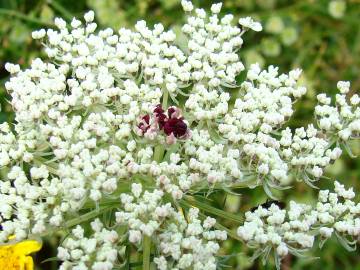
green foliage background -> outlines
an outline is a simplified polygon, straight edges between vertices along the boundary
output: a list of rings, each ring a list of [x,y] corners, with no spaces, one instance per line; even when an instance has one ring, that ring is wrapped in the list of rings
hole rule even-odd
[[[298,111],[289,124],[292,127],[302,126],[313,121],[312,114],[317,92],[335,93],[337,80],[351,80],[353,92],[359,92],[360,86],[360,0],[228,0],[224,0],[222,13],[232,12],[236,17],[251,15],[263,23],[265,31],[258,33],[250,33],[245,36],[245,44],[240,53],[246,64],[258,61],[263,67],[272,64],[280,66],[280,71],[285,72],[294,67],[299,67],[303,69],[302,83],[308,87],[308,94],[296,106]],[[179,25],[184,19],[180,5],[180,0],[0,0],[0,101],[2,108],[0,115],[0,122],[13,120],[12,108],[7,104],[8,97],[4,88],[8,75],[4,68],[5,62],[19,63],[24,69],[32,59],[43,55],[40,44],[31,40],[31,32],[36,29],[46,27],[53,27],[52,21],[55,16],[60,16],[70,21],[73,16],[81,17],[86,10],[93,9],[96,13],[96,20],[101,27],[112,27],[116,29],[124,26],[131,27],[138,19],[145,19],[150,25],[160,21],[167,27],[173,28],[176,32],[180,30]],[[321,259],[299,259],[289,256],[283,264],[283,269],[360,269],[360,261],[359,252],[348,253],[335,241],[328,241],[322,250],[317,250],[308,255]],[[256,205],[267,200],[262,188],[253,190],[240,190],[242,197],[222,193],[212,194],[208,201],[216,207],[225,207],[227,211],[240,214]],[[222,249],[222,253],[233,255],[228,257],[223,257],[224,269],[271,269],[275,266],[270,262],[265,266],[258,262],[253,264],[249,259],[252,253],[239,243],[228,239]],[[341,181],[360,190],[360,159],[351,159],[345,154],[343,159],[335,163],[327,172],[327,176]],[[281,194],[283,200],[297,199],[308,203],[315,202],[317,191],[297,183],[289,192]],[[39,263],[44,259],[55,256],[56,239],[49,239],[41,252],[36,255],[38,269],[57,269],[56,262]],[[204,8],[209,8],[213,0],[195,0],[193,3]],[[323,180],[318,184],[322,188],[332,187],[332,181]],[[235,224],[222,220],[222,224],[235,228]],[[360,145],[353,145],[354,152],[360,154]]]

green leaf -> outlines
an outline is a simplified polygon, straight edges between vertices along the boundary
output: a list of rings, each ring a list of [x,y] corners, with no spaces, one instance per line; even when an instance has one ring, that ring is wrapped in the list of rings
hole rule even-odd
[[[42,264],[49,262],[55,261],[59,261],[61,260],[56,257],[51,257],[49,258],[44,260],[39,263]]]
[[[350,241],[344,237],[340,235],[336,230],[335,233],[335,234],[340,243],[347,251],[352,252],[356,250],[356,241]]]

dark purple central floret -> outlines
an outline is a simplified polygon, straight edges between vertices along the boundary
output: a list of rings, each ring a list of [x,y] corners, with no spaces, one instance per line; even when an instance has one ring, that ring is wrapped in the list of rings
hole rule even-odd
[[[182,118],[172,118],[167,120],[164,126],[164,131],[166,135],[171,135],[172,132],[176,138],[180,138],[186,135],[187,131],[187,126],[185,122],[184,122]]]
[[[146,123],[147,124],[151,123],[150,122],[150,116],[148,115],[146,115],[142,117],[142,121],[143,119]]]
[[[168,107],[168,117],[171,118],[173,114],[174,112],[175,114],[176,110],[174,107],[170,107],[169,109]]]
[[[150,116],[148,115],[146,115],[141,118],[141,122],[138,124],[138,128],[141,130],[142,134],[146,133],[147,131],[150,127],[149,122],[150,124]]]
[[[158,123],[159,127],[159,129],[162,129],[164,126],[167,119],[167,117],[164,113],[164,111],[161,106],[160,104],[155,107],[154,111],[153,111]]]
[[[156,132],[156,130],[160,131],[162,130],[167,136],[167,140],[173,143],[176,138],[184,139],[190,137],[190,132],[187,125],[184,120],[184,119],[181,115],[181,110],[173,106],[168,108],[166,113],[160,104],[155,107],[153,111],[153,115],[146,115],[141,118],[141,122],[137,126],[140,132],[140,134],[144,135],[148,132]]]
[[[156,115],[160,114],[164,114],[164,110],[162,108],[160,104],[158,104],[153,111]]]

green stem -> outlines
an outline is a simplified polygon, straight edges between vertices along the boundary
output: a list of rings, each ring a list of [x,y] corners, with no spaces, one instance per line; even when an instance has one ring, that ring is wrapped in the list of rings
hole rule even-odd
[[[65,223],[65,227],[69,228],[94,218],[99,215],[115,207],[114,205],[109,205],[99,209],[96,209],[90,212],[73,219],[68,221]]]
[[[239,238],[236,233],[237,232],[234,232],[228,228],[222,225],[218,222],[216,222],[216,224],[214,226],[216,229],[226,231],[227,235],[236,240],[241,241],[243,240]],[[180,204],[184,205],[187,208],[191,207],[191,205],[187,204],[183,201],[180,201]],[[201,213],[199,213],[199,216],[203,219],[205,219],[207,216],[205,214]]]
[[[105,212],[114,208],[116,207],[113,205],[109,205],[102,208],[94,210],[90,212],[70,220],[65,223],[63,227],[55,228],[51,228],[44,233],[39,236],[43,237],[52,234],[56,233],[55,232],[70,228],[84,222],[94,218]]]
[[[154,153],[154,157],[153,157],[156,162],[160,163],[163,159],[165,150],[163,145],[160,144],[155,147]]]
[[[65,8],[59,3],[56,1],[49,1],[49,3],[53,8],[55,10],[62,14],[62,16],[66,19],[70,21],[74,16]]]
[[[243,240],[239,238],[236,233],[231,230],[228,228],[222,225],[218,222],[216,222],[216,224],[214,226],[216,229],[226,231],[227,235],[236,240],[241,241]],[[207,217],[207,216],[201,213],[199,213],[199,216],[204,219]]]
[[[231,220],[235,222],[241,223],[243,222],[243,218],[239,216],[222,210],[211,206],[205,203],[203,203],[190,196],[186,195],[187,196],[184,196],[185,201],[181,201],[180,203],[184,204],[188,207],[190,206],[194,206],[206,212],[228,220]]]
[[[143,270],[150,270],[150,262],[151,244],[151,238],[149,236],[145,235],[144,234],[143,243]]]
[[[216,223],[214,226],[216,229],[226,231],[227,235],[234,239],[242,242],[243,240],[234,232],[228,228],[222,225],[217,222]]]
[[[54,24],[40,20],[28,15],[18,12],[18,11],[1,8],[0,9],[0,15],[3,15],[20,19],[31,23],[47,26],[54,27]]]
[[[163,159],[166,161],[169,161],[170,160],[170,156],[171,154],[179,151],[180,145],[178,144],[174,144],[168,149],[167,149],[166,153]]]
[[[165,109],[167,108],[167,104],[169,95],[168,91],[165,89],[163,95],[162,104],[162,108]]]

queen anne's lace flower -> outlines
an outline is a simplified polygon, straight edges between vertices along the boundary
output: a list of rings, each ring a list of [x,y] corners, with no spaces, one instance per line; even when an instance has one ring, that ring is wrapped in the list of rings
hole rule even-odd
[[[240,18],[239,20],[239,24],[245,28],[249,28],[257,32],[262,31],[262,25],[258,22],[254,21],[251,17],[246,17],[244,18]]]
[[[75,18],[69,23],[59,17],[55,19],[56,29],[33,31],[32,38],[42,40],[49,62],[36,58],[28,69],[22,70],[19,65],[7,63],[4,67],[12,76],[5,86],[11,97],[10,103],[15,113],[14,126],[4,123],[0,125],[0,162],[3,178],[0,182],[0,243],[6,243],[13,234],[17,241],[67,228],[72,233],[58,249],[58,257],[62,262],[61,269],[111,269],[130,262],[119,250],[135,248],[144,251],[144,266],[151,257],[159,269],[216,269],[219,242],[226,239],[226,234],[214,218],[204,216],[199,210],[186,204],[189,194],[203,194],[214,189],[262,186],[268,195],[273,197],[272,189],[287,186],[295,179],[314,186],[329,165],[339,158],[343,149],[351,153],[348,142],[360,136],[359,95],[349,95],[350,82],[339,82],[335,106],[325,94],[318,95],[319,105],[314,109],[317,122],[291,131],[286,122],[294,114],[294,103],[306,93],[306,89],[298,84],[301,70],[297,69],[280,75],[277,67],[271,66],[263,70],[256,63],[250,66],[243,81],[238,76],[245,68],[239,54],[243,41],[242,36],[247,30],[261,31],[262,25],[249,17],[240,19],[236,26],[233,15],[220,16],[221,3],[212,5],[210,16],[202,9],[196,9],[190,1],[182,0],[181,4],[188,15],[182,29],[187,46],[179,47],[176,34],[159,23],[150,29],[144,20],[137,22],[133,30],[122,28],[116,31],[109,28],[96,31],[95,14],[91,10],[84,15],[84,22]],[[248,245],[265,249],[274,248],[281,258],[294,249],[307,249],[313,245],[314,235],[310,233],[317,225],[319,235],[325,239],[335,233],[342,237],[359,235],[358,206],[352,201],[354,193],[336,182],[335,193],[320,191],[318,205],[314,207],[291,203],[289,212],[274,205],[267,209],[261,207],[246,214],[246,220],[237,233]],[[90,222],[97,217],[102,218],[91,223],[94,233],[87,237],[80,223]],[[220,210],[212,213],[219,216]]]
[[[85,237],[83,228],[79,226],[72,230],[70,235],[62,244],[58,249],[57,257],[63,262],[59,269],[61,270],[72,269],[76,269],[109,270],[113,269],[114,265],[117,260],[117,253],[118,255],[117,245],[119,238],[117,233],[113,229],[112,231],[105,229],[100,221],[97,219],[91,223],[91,227],[94,233],[89,237]]]
[[[153,259],[159,269],[188,269],[217,269],[216,259],[215,256],[220,248],[218,241],[225,241],[227,237],[226,231],[216,230],[212,229],[216,222],[216,220],[208,217],[202,223],[198,215],[199,209],[191,208],[187,216],[187,222],[182,214],[174,213],[174,220],[168,223],[165,230],[158,235],[160,253],[158,258]]]
[[[357,239],[360,234],[360,203],[355,203],[352,199],[356,196],[352,189],[347,190],[339,182],[335,182],[335,193],[332,193],[328,190],[323,190],[319,192],[319,201],[315,207],[304,204],[299,204],[293,201],[290,202],[289,209],[285,210],[274,204],[267,208],[259,207],[255,210],[245,213],[246,219],[245,224],[238,228],[237,232],[240,238],[244,240],[249,246],[261,248],[265,254],[267,249],[273,248],[278,256],[283,257],[290,253],[295,254],[306,250],[312,248],[316,236],[319,236],[321,247],[324,241],[331,237],[334,232],[347,249],[352,245],[348,238]]]

